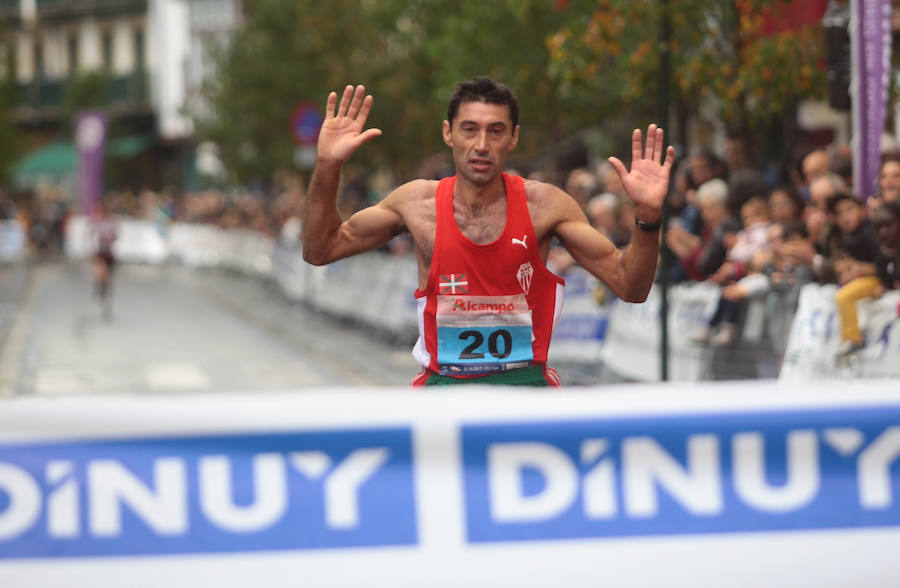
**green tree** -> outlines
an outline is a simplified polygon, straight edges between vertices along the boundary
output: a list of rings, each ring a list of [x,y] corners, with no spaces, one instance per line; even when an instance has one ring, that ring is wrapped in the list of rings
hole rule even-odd
[[[532,159],[553,150],[552,146],[568,134],[583,126],[557,91],[558,87],[553,75],[547,41],[550,34],[562,25],[561,13],[547,8],[546,2],[534,0],[459,0],[452,11],[446,10],[446,2],[438,0],[421,0],[410,4],[405,16],[410,21],[419,24],[406,37],[411,54],[418,65],[415,69],[424,73],[430,81],[430,95],[422,96],[427,102],[429,111],[420,124],[430,121],[431,128],[438,129],[437,122],[446,117],[446,104],[456,82],[479,75],[490,76],[506,84],[516,91],[520,108],[520,122],[523,128],[520,144],[514,157],[521,160]]]
[[[220,144],[223,159],[237,181],[266,180],[278,170],[293,167],[294,146],[290,131],[290,115],[297,104],[308,101],[323,109],[327,93],[332,90],[340,91],[348,83],[364,83],[376,97],[377,105],[370,124],[391,128],[392,117],[402,105],[391,104],[392,95],[379,92],[380,81],[389,75],[404,76],[393,67],[398,61],[391,35],[399,1],[362,2],[339,0],[324,2],[285,0],[259,0],[248,5],[247,22],[220,56],[219,76],[208,84],[204,91],[211,108],[211,115],[197,118],[199,134]],[[364,150],[360,158],[375,158],[375,150]]]
[[[15,61],[12,53],[8,47],[0,51],[0,69],[2,73],[0,77],[0,184],[6,185],[11,178],[15,165],[23,154],[27,151],[23,145],[13,117],[13,109],[18,106],[19,99],[16,78]]]
[[[64,92],[62,106],[64,123],[68,135],[71,135],[78,112],[86,110],[107,110],[110,103],[110,90],[112,78],[108,72],[101,70],[95,70],[79,74],[66,85]]]
[[[696,114],[701,105],[723,121],[729,133],[751,140],[762,131],[793,116],[797,104],[804,99],[824,97],[824,72],[821,67],[823,47],[821,25],[794,30],[780,30],[773,25],[789,3],[779,0],[670,0],[674,98],[685,108]],[[605,90],[642,112],[653,112],[658,88],[659,49],[657,44],[662,2],[622,0],[604,0],[599,3],[586,0],[561,1],[570,20],[551,40],[555,66],[572,92],[593,95]]]
[[[7,184],[13,171],[13,166],[23,154],[20,148],[19,134],[14,123],[11,110],[16,105],[17,89],[13,78],[9,76],[0,81],[0,184]]]
[[[446,102],[456,81],[489,74],[517,90],[525,132],[518,153],[524,158],[551,151],[554,143],[583,124],[561,100],[552,76],[547,36],[561,26],[559,11],[550,10],[540,0],[461,0],[449,11],[446,2],[435,0],[338,0],[328,3],[286,0],[259,0],[249,5],[248,21],[221,57],[220,76],[205,88],[213,115],[198,119],[201,135],[221,145],[224,159],[238,181],[268,178],[275,170],[292,166],[293,149],[288,124],[291,109],[302,100],[323,105],[328,91],[341,90],[346,83],[364,83],[376,99],[369,123],[384,130],[384,135],[361,150],[352,162],[390,166],[400,178],[415,175],[418,163],[431,154],[446,153],[439,131],[446,112]]]

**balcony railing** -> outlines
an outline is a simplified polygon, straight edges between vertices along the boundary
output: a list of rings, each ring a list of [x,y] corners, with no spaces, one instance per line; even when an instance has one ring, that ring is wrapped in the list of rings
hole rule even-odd
[[[20,0],[0,0],[0,17],[7,18],[20,16]]]
[[[62,108],[66,87],[70,80],[56,80],[37,79],[18,86],[19,95],[18,106],[22,108],[35,109],[45,109]],[[147,77],[147,73],[143,71],[124,76],[116,76],[111,79],[107,92],[107,99],[111,107],[134,106],[148,106],[150,98]]]
[[[86,16],[137,14],[146,14],[148,7],[148,0],[36,0],[36,17],[42,21],[63,21],[82,18]],[[7,26],[13,25],[18,26],[21,21],[20,0],[0,0],[0,22]]]
[[[147,0],[37,0],[36,4],[38,17],[45,19],[79,17],[92,14],[143,13],[147,11]]]

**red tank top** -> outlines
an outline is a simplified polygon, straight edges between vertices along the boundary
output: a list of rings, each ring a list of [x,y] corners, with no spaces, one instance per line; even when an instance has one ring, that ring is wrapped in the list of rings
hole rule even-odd
[[[456,177],[446,178],[439,182],[436,192],[436,226],[434,250],[426,287],[415,292],[418,303],[419,335],[413,354],[422,365],[437,374],[467,378],[546,363],[550,339],[562,308],[565,281],[547,269],[541,257],[528,208],[523,178],[503,173],[506,196],[506,223],[503,233],[492,243],[476,244],[463,235],[456,223],[453,210],[453,195]]]

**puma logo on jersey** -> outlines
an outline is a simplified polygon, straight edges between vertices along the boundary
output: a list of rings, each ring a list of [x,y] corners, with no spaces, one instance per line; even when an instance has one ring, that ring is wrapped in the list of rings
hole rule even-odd
[[[522,236],[524,237],[521,240],[516,238],[512,238],[511,240],[512,244],[518,244],[527,249],[526,238],[527,240],[527,234]]]

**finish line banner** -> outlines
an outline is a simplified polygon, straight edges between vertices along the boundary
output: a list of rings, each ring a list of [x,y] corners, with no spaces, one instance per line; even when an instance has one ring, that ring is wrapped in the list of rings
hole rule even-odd
[[[819,383],[809,391],[770,381],[721,385],[633,385],[558,393],[483,388],[450,393],[372,390],[187,397],[97,397],[7,400],[0,405],[0,583],[7,588],[30,586],[243,586],[253,582],[274,586],[321,585],[458,586],[462,585],[679,586],[895,586],[900,570],[894,549],[900,539],[900,381]]]

